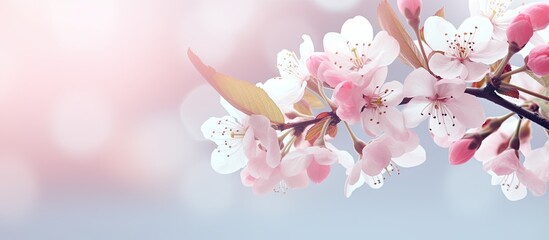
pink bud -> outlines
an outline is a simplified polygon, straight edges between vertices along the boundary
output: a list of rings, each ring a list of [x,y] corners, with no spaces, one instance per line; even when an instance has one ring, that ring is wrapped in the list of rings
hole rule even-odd
[[[422,2],[421,0],[397,0],[397,4],[400,12],[409,20],[416,20],[419,18]]]
[[[477,150],[480,146],[480,137],[467,137],[467,136],[451,144],[449,150],[449,162],[453,165],[457,165],[465,163],[471,159],[474,155]]]
[[[306,65],[310,74],[313,76],[318,78],[318,71],[321,64],[322,63],[326,61],[329,61],[328,56],[324,53],[315,53],[307,60]]]
[[[530,5],[521,12],[522,13],[528,15],[531,21],[534,31],[545,29],[549,24],[549,4],[545,3],[535,3]]]
[[[529,54],[526,60],[527,62],[527,67],[533,72],[538,75],[542,76],[549,75],[549,44],[543,44],[532,49]]]
[[[533,35],[533,27],[530,20],[529,16],[521,13],[516,17],[514,19],[509,26],[506,32],[508,41],[511,45],[512,44],[516,45],[517,51],[523,48],[528,42]]]

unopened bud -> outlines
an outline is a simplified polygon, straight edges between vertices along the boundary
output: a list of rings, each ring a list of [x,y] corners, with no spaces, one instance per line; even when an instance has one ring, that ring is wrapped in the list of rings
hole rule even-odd
[[[471,159],[480,146],[482,142],[481,136],[477,133],[472,134],[467,134],[461,139],[451,144],[449,148],[449,160],[450,164],[455,165],[463,164]]]

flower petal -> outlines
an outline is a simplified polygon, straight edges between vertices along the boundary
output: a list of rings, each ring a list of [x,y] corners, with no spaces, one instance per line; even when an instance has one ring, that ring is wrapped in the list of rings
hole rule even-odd
[[[330,172],[331,166],[329,165],[321,165],[316,162],[317,161],[312,161],[308,168],[307,169],[307,174],[309,177],[309,179],[315,183],[320,183],[326,179]]]
[[[441,51],[446,52],[448,48],[447,39],[448,41],[448,36],[454,36],[457,31],[455,27],[450,23],[444,19],[440,17],[436,16],[431,16],[425,21],[424,26],[424,34],[425,40],[431,48],[435,51]]]
[[[365,174],[369,176],[376,176],[380,174],[389,164],[391,160],[391,154],[388,148],[383,144],[378,141],[375,141],[370,143],[363,149],[362,154],[362,169]]]
[[[406,97],[417,97],[415,96],[431,97],[435,95],[435,91],[434,86],[438,80],[432,76],[426,69],[422,68],[418,68],[411,72],[406,78],[404,82],[403,91],[403,95]]]
[[[420,165],[425,162],[426,158],[426,153],[423,147],[422,146],[418,146],[417,148],[410,152],[406,153],[401,156],[396,158],[392,158],[393,163],[394,162],[401,167],[407,167],[405,168],[414,167]]]
[[[485,116],[484,109],[481,104],[477,97],[467,94],[462,94],[462,96],[454,97],[452,101],[447,101],[446,105],[451,111],[454,115],[458,121],[468,128],[473,128],[480,127],[483,123],[486,117]]]
[[[342,26],[341,35],[345,37],[351,44],[360,43],[371,43],[373,36],[373,29],[370,23],[365,17],[361,16],[354,16],[356,17],[346,20]]]
[[[435,74],[443,78],[456,78],[467,74],[467,70],[463,64],[458,60],[440,53],[436,53],[431,56],[429,62],[429,66],[433,72]]]
[[[476,82],[482,80],[483,77],[487,74],[489,70],[489,66],[482,63],[473,62],[466,60],[463,63],[468,73],[467,77],[463,80],[466,82]]]
[[[403,114],[405,122],[406,128],[413,128],[417,126],[424,120],[428,117],[427,113],[426,108],[428,108],[431,103],[432,102],[423,97],[416,97],[411,100],[403,110]]]
[[[312,161],[313,157],[304,149],[298,149],[288,153],[282,160],[280,167],[281,171],[284,176],[290,177],[295,176],[304,172],[308,168]]]

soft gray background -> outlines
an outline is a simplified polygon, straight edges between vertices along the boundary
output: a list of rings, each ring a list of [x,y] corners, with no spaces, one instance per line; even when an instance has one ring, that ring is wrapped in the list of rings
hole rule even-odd
[[[326,32],[339,30],[345,20],[356,15],[366,16],[378,32],[375,10],[378,0],[255,1],[251,0],[225,1],[200,1],[184,0],[159,3],[144,12],[154,16],[163,16],[157,27],[178,34],[179,49],[174,49],[183,65],[167,70],[178,71],[184,84],[179,98],[163,101],[156,106],[144,106],[151,109],[145,119],[149,123],[143,134],[157,151],[145,165],[159,170],[151,174],[123,175],[130,184],[112,184],[113,179],[100,175],[86,175],[86,171],[76,172],[72,178],[63,178],[44,190],[24,218],[0,223],[0,239],[349,239],[353,238],[410,239],[549,239],[549,196],[537,197],[529,196],[520,202],[510,202],[503,195],[499,187],[490,185],[490,177],[475,159],[462,166],[449,166],[447,159],[447,150],[436,147],[427,135],[425,123],[417,128],[427,153],[427,161],[416,169],[402,169],[400,176],[389,178],[381,190],[372,190],[366,186],[358,189],[349,200],[343,196],[344,172],[337,166],[322,185],[313,185],[303,190],[290,190],[285,194],[275,193],[259,197],[241,185],[238,174],[218,175],[209,167],[209,154],[214,146],[200,137],[199,126],[208,116],[223,116],[223,111],[219,105],[217,95],[193,69],[185,55],[186,48],[190,47],[208,63],[228,74],[252,81],[262,81],[276,75],[276,52],[285,48],[296,51],[304,33],[311,35],[317,49],[322,50],[322,37]],[[443,6],[447,8],[447,18],[457,25],[469,15],[466,1],[425,0],[422,17],[428,16]],[[390,79],[402,80],[412,69],[396,62],[390,69]],[[332,144],[351,151],[345,131],[340,131],[339,138]],[[504,114],[502,109],[486,104],[488,115]],[[542,146],[540,128],[534,128],[537,136],[534,146]],[[137,163],[128,160],[122,168],[130,168]],[[171,175],[164,180],[163,170]],[[163,99],[160,91],[156,98]],[[157,44],[164,44],[159,37]],[[153,25],[156,18],[150,18]]]

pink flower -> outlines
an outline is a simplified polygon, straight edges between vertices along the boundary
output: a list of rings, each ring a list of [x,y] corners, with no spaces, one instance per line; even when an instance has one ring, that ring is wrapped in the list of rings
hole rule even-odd
[[[472,136],[466,136],[459,140],[451,144],[449,150],[449,160],[450,164],[457,165],[462,164],[470,160],[474,155],[476,151],[481,145],[480,136],[476,135],[479,137]]]
[[[370,72],[364,76],[364,78],[344,82],[338,85],[334,91],[333,97],[338,107],[337,114],[343,120],[352,123],[356,122],[360,117],[363,128],[368,135],[373,136],[378,136],[384,132],[398,139],[404,139],[408,137],[402,114],[396,107],[399,105],[403,98],[402,93],[402,84],[396,81],[384,83],[388,71],[386,67],[381,67]]]
[[[507,120],[500,126],[498,130],[491,134],[483,140],[481,145],[474,155],[475,159],[485,163],[501,154],[502,152],[506,150],[508,146],[512,136],[517,129],[518,119],[514,117],[512,117]],[[528,155],[530,152],[530,141],[531,137],[526,138],[520,138],[520,147],[519,149],[524,155]],[[523,131],[521,128],[521,136]]]
[[[466,19],[457,30],[451,23],[440,17],[436,16],[432,16],[427,19],[424,25],[424,32],[425,40],[432,49],[439,52],[432,55],[429,61],[429,65],[432,71],[437,75],[443,78],[458,78],[468,82],[472,82],[480,80],[489,70],[489,65],[504,57],[507,51],[507,44],[501,41],[492,40],[493,27],[491,23],[487,18],[475,16]]]
[[[319,78],[319,70],[321,65],[325,62],[329,64],[329,60],[327,54],[322,52],[318,52],[320,53],[313,53],[310,58],[306,61],[306,65],[309,72],[313,77]]]
[[[544,146],[540,148],[533,150],[530,154],[526,156],[524,163],[524,167],[528,170],[532,172],[533,176],[535,176],[540,181],[533,180],[526,183],[531,191],[535,196],[539,196],[544,194],[546,190],[547,186],[547,182],[549,178],[549,158],[546,156],[549,156],[549,142],[546,142]]]
[[[330,166],[338,161],[338,155],[330,150],[323,147],[314,146],[310,147],[300,148],[290,152],[282,159],[281,166],[281,170],[284,176],[293,177],[305,172],[312,182],[319,183],[326,179],[330,172]]]
[[[340,33],[331,32],[326,34],[323,41],[324,49],[327,54],[333,69],[339,71],[341,75],[345,75],[350,72],[355,72],[360,74],[364,74],[374,68],[390,65],[395,60],[399,53],[399,43],[385,31],[379,32],[374,38],[373,33],[373,29],[369,21],[365,18],[361,16],[357,16],[347,20],[343,25]]]
[[[427,72],[424,68],[419,68],[409,74],[404,83],[404,96],[414,97],[403,111],[407,128],[416,127],[419,123],[428,118],[429,120],[429,130],[435,138],[441,138],[447,140],[444,142],[452,142],[462,137],[466,128],[475,128],[481,126],[485,118],[484,111],[480,103],[477,98],[465,93],[465,85],[462,80],[454,79],[444,79],[438,80]]]
[[[544,44],[536,47],[531,50],[527,58],[527,65],[530,70],[536,74],[542,76],[549,75],[549,44]]]
[[[419,144],[419,138],[414,132],[410,131],[408,137],[405,141],[398,141],[385,135],[368,143],[363,149],[359,160],[354,165],[349,163],[345,165],[348,176],[345,185],[345,194],[348,198],[354,190],[366,183],[372,188],[377,189],[383,186],[385,177],[382,175],[386,174],[390,176],[395,172],[399,174],[399,167],[404,167],[406,168],[418,166],[424,162],[426,158],[425,150]]]
[[[397,0],[397,5],[399,10],[407,19],[411,20],[418,19],[421,9],[422,1],[420,0]]]
[[[523,10],[520,12],[522,13],[529,16],[529,18],[533,27],[533,30],[536,31],[544,29],[549,25],[549,4],[545,3],[534,3],[529,5]]]
[[[510,44],[516,44],[517,51],[523,48],[528,42],[533,35],[534,31],[529,16],[524,14],[519,14],[511,23],[508,28],[506,32],[507,36],[507,39]]]

